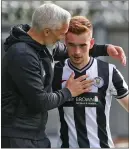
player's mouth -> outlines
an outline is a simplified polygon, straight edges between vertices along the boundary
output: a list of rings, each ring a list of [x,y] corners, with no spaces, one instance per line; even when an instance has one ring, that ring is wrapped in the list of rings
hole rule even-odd
[[[74,57],[73,56],[74,60],[78,61],[82,58],[80,57]]]

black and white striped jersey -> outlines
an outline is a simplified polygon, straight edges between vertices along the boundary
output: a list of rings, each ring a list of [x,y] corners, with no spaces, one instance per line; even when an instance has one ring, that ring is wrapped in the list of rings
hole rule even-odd
[[[67,102],[58,108],[59,112],[60,129],[58,133],[59,138],[58,143],[58,147],[67,148],[109,148],[114,146],[111,136],[109,124],[109,115],[112,97],[114,94],[116,98],[120,99],[128,95],[128,87],[121,74],[115,67],[114,65],[95,59],[91,57],[89,63],[83,68],[81,70],[76,68],[71,64],[69,59],[65,60],[65,62],[60,62],[55,65],[54,74],[53,86],[53,90],[60,89],[64,87],[66,82],[70,76],[73,71],[76,78],[82,75],[87,74],[94,80],[94,85],[92,86],[92,90],[88,93],[81,94],[80,96],[74,97],[74,101]]]

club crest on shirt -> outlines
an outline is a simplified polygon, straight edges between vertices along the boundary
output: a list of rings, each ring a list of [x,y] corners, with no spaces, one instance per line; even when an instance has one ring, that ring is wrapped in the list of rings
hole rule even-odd
[[[103,78],[99,77],[95,77],[94,80],[94,86],[99,87],[97,88],[101,88],[104,84],[104,82]]]

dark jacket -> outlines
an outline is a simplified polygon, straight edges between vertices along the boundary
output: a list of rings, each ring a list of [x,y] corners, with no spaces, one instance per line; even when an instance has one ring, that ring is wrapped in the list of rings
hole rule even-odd
[[[45,127],[47,120],[48,113],[47,111],[56,107],[62,104],[66,101],[71,100],[71,95],[70,91],[66,88],[52,93],[51,90],[51,86],[53,77],[53,73],[52,64],[54,62],[53,57],[56,60],[62,60],[67,58],[67,51],[65,46],[58,42],[54,51],[54,57],[51,55],[45,46],[40,44],[35,41],[26,33],[30,27],[27,25],[20,25],[12,28],[10,35],[6,40],[4,46],[6,53],[2,61],[2,77],[1,79],[2,83],[1,106],[2,111],[1,116],[2,116],[1,121],[2,128],[1,129],[1,135],[4,136],[24,138],[39,140],[46,137],[45,131]],[[98,56],[95,51],[97,51],[99,55],[106,55],[106,46],[99,46],[95,45],[92,52],[92,56]]]

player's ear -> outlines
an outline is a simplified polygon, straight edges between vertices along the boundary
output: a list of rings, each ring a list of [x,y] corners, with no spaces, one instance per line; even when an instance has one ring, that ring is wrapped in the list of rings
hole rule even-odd
[[[90,49],[92,49],[94,45],[95,41],[93,37],[90,42]]]

